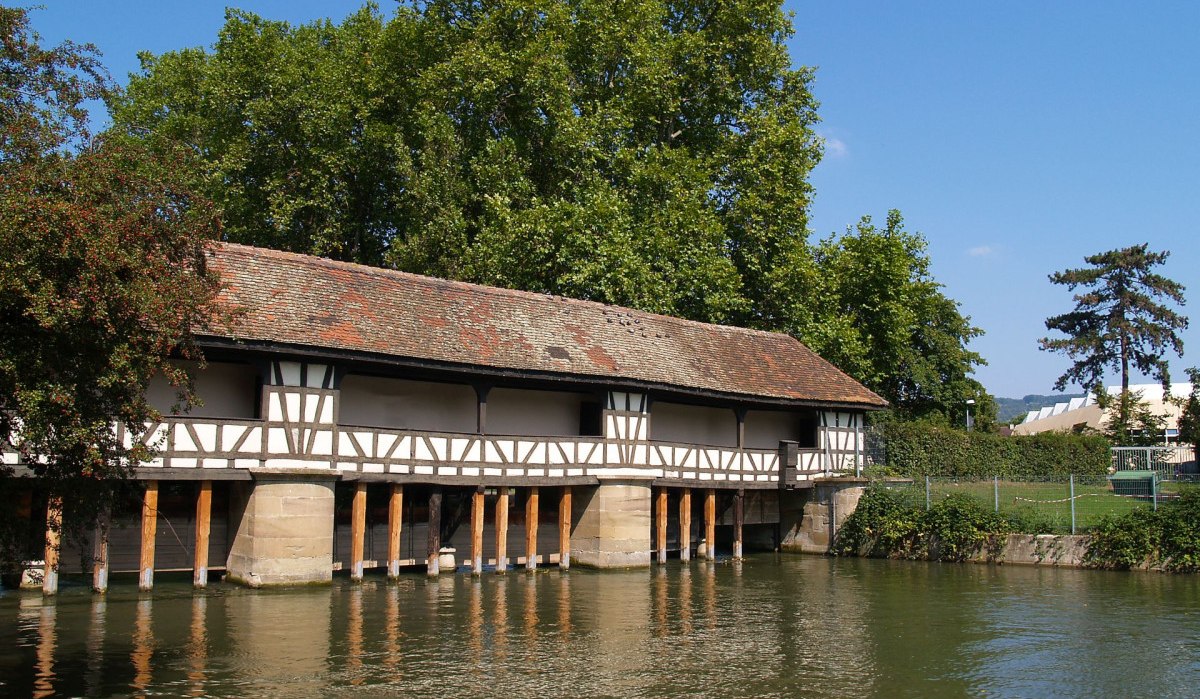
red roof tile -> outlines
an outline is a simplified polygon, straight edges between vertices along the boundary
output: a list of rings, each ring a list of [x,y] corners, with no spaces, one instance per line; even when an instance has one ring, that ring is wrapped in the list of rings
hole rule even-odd
[[[684,320],[598,303],[438,279],[292,253],[223,243],[212,246],[209,259],[224,281],[223,301],[245,309],[231,335],[237,339],[381,355],[393,358],[527,372],[571,378],[595,379],[773,400],[881,407],[887,403],[788,335]]]

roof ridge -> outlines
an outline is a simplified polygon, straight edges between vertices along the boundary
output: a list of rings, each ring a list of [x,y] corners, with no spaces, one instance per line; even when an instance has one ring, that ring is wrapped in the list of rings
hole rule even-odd
[[[227,241],[215,241],[216,245],[244,250],[252,254],[267,253],[271,255],[291,258],[304,263],[333,266],[385,277],[398,277],[454,286],[466,287],[489,294],[547,298],[560,301],[647,316],[681,325],[693,325],[719,329],[745,334],[786,338],[799,344],[812,351],[795,337],[783,332],[764,330],[735,325],[695,320],[598,301],[578,298],[547,292],[537,292],[419,274],[397,269],[335,259],[312,254],[261,247]]]

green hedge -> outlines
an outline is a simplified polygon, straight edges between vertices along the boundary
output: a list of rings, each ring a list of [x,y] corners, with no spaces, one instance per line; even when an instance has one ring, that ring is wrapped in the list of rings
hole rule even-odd
[[[1156,510],[1141,508],[1122,515],[1110,515],[1104,518],[1094,532],[1085,559],[1088,564],[1099,568],[1126,569],[1145,565],[1173,572],[1200,572],[1200,489],[1189,488],[1184,490],[1176,501],[1164,504]]]
[[[1110,464],[1109,446],[1104,437],[1063,433],[1045,433],[1028,436],[1005,436],[983,432],[968,432],[920,423],[893,422],[877,426],[876,436],[882,440],[882,453],[876,452],[890,473],[909,477],[928,476],[971,478],[998,477],[1015,480],[1030,480],[1071,473],[1079,475],[1104,475]]]

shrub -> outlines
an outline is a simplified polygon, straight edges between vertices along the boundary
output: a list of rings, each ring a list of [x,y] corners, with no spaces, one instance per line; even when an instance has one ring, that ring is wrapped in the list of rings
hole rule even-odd
[[[867,488],[855,511],[843,524],[833,547],[834,554],[875,557],[914,558],[960,561],[968,559],[987,547],[989,555],[998,555],[1001,534],[1007,533],[1008,525],[1003,517],[992,512],[967,495],[957,494],[946,497],[929,510],[925,511],[923,500],[913,488],[891,489],[878,485]]]
[[[1044,433],[1027,436],[1005,436],[983,432],[968,432],[922,423],[889,422],[877,425],[875,435],[881,442],[882,449],[872,449],[878,464],[888,472],[911,477],[934,476],[969,478],[999,477],[1012,480],[1029,480],[1070,473],[1081,475],[1104,475],[1111,462],[1107,442],[1100,436],[1063,433]]]
[[[1095,567],[1115,569],[1127,569],[1145,565],[1156,567],[1172,572],[1200,572],[1200,490],[1186,488],[1177,501],[1164,504],[1157,511],[1141,508],[1119,516],[1104,517],[1093,531],[1085,562]]]

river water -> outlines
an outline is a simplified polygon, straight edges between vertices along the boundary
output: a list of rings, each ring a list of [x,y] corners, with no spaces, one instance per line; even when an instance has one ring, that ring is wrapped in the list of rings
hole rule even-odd
[[[416,572],[394,583],[372,576],[360,585],[337,579],[332,586],[256,591],[219,584],[194,594],[188,582],[159,582],[153,594],[139,594],[132,582],[117,582],[106,596],[95,596],[82,585],[65,585],[57,598],[45,599],[37,592],[0,592],[0,696],[113,695],[206,696],[513,696],[1038,697],[1194,697],[1200,695],[1200,578],[1185,576],[866,560],[763,554],[738,562],[696,562],[638,571],[515,571],[503,576],[446,575],[431,580]]]

